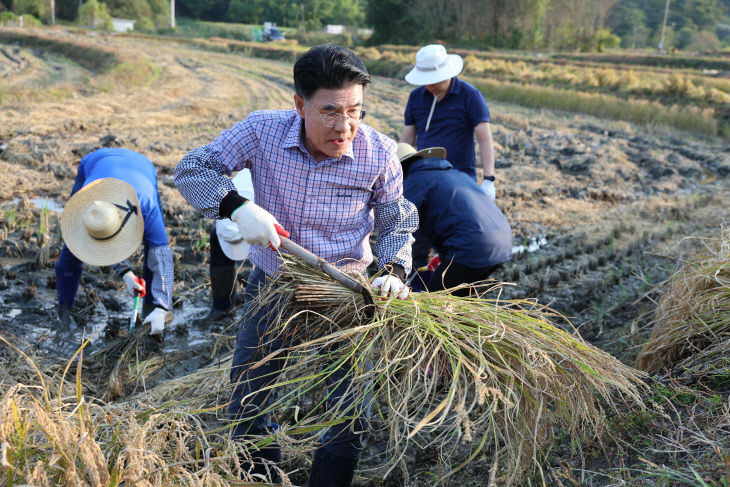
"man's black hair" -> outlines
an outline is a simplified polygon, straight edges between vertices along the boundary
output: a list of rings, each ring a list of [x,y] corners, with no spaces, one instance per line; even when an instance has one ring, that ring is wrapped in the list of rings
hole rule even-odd
[[[348,84],[361,84],[364,88],[371,80],[364,63],[355,53],[348,49],[332,44],[323,44],[312,48],[296,61],[294,68],[294,83],[296,93],[306,100],[310,99],[318,89],[338,89]]]

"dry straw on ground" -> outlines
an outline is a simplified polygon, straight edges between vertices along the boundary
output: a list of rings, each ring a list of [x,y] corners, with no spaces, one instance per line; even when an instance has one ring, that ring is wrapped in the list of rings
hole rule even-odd
[[[352,419],[354,409],[373,404],[372,426],[385,429],[390,440],[386,467],[397,465],[412,448],[436,447],[445,463],[446,475],[473,460],[491,462],[491,480],[504,485],[518,481],[537,469],[555,428],[564,428],[573,435],[599,435],[606,430],[606,409],[620,410],[626,402],[643,407],[641,374],[551,323],[557,315],[533,302],[454,297],[446,292],[415,294],[411,299],[379,301],[375,321],[365,322],[361,298],[301,262],[286,260],[283,276],[263,295],[278,303],[277,334],[295,337],[298,341],[259,360],[286,360],[285,372],[269,388],[277,392],[269,410],[282,426],[272,438],[263,439],[260,445],[275,439],[289,453],[302,452],[316,444],[320,428]],[[247,474],[241,471],[239,458],[251,444],[232,443],[228,436],[229,422],[216,424],[211,414],[220,415],[229,399],[229,357],[192,375],[166,382],[123,403],[106,404],[83,396],[79,361],[69,363],[66,373],[77,378],[73,387],[51,387],[36,370],[36,377],[24,376],[28,385],[5,383],[0,411],[0,444],[2,448],[2,472],[15,485],[120,485],[228,485]],[[355,403],[339,402],[327,411],[325,407],[327,377],[344,368],[355,378],[349,388],[358,393]],[[498,285],[489,294],[498,296]]]
[[[144,487],[166,487],[172,485],[183,485],[200,487],[240,485],[242,480],[250,483],[254,479],[242,469],[241,461],[247,459],[249,443],[233,443],[226,433],[213,432],[198,413],[179,404],[166,404],[166,408],[156,409],[138,400],[121,403],[107,403],[85,396],[81,380],[81,363],[75,360],[82,350],[69,362],[61,375],[48,376],[28,357],[0,335],[0,352],[8,365],[0,375],[0,485],[31,485],[39,487],[70,486],[105,486],[133,485]],[[70,376],[75,382],[65,380]]]
[[[563,427],[573,435],[600,434],[606,430],[606,408],[617,409],[617,404],[631,403],[642,407],[642,374],[582,340],[576,333],[567,333],[553,324],[556,314],[530,300],[504,301],[497,298],[461,298],[446,292],[413,294],[410,299],[379,301],[375,320],[368,322],[364,318],[362,298],[315,269],[297,260],[285,258],[283,275],[263,292],[258,306],[273,305],[281,314],[270,318],[281,324],[269,338],[282,339],[289,345],[260,358],[259,364],[271,360],[284,360],[284,373],[269,385],[275,399],[268,410],[282,426],[277,439],[310,437],[316,443],[316,426],[352,420],[353,413],[368,406],[372,397],[375,412],[372,426],[386,428],[389,437],[389,467],[404,459],[409,447],[437,446],[452,472],[486,452],[492,464],[490,481],[508,484],[530,474],[540,462],[543,449],[555,427]],[[354,402],[339,401],[326,412],[324,382],[343,368],[354,378],[349,387]],[[498,296],[499,286],[494,284],[489,295]]]
[[[730,334],[730,229],[723,229],[719,238],[707,242],[707,252],[688,261],[669,281],[668,289],[663,295],[657,306],[651,337],[637,356],[636,365],[639,369],[654,373],[666,368],[671,368],[676,362],[702,352],[707,347],[727,339]]]

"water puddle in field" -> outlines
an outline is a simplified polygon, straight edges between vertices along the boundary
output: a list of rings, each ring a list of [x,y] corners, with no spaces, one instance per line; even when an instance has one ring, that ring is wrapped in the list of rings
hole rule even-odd
[[[545,235],[537,235],[532,237],[531,237],[529,241],[521,245],[513,246],[512,249],[512,256],[519,255],[525,252],[530,253],[534,253],[542,247],[547,246],[547,240]]]
[[[10,310],[9,311],[6,315],[6,319],[12,319],[22,314],[22,310],[20,309],[14,308]]]

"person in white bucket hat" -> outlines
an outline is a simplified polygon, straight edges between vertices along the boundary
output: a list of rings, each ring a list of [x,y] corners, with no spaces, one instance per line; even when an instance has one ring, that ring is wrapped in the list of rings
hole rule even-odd
[[[449,161],[459,170],[477,180],[475,146],[474,141],[475,135],[479,145],[483,171],[482,190],[494,200],[495,196],[494,152],[490,126],[490,112],[482,94],[474,86],[456,77],[463,69],[463,58],[454,54],[448,54],[443,45],[433,44],[422,48],[417,52],[415,67],[404,77],[408,83],[420,86],[411,92],[405,111],[405,125],[399,140],[421,150],[430,147],[444,147],[449,155]]]
[[[161,334],[164,330],[167,312],[171,309],[173,280],[173,255],[169,246],[158,191],[155,168],[150,160],[141,154],[121,148],[103,148],[86,155],[81,161],[70,197],[61,216],[61,228],[64,244],[55,267],[59,320],[66,326],[74,322],[71,312],[82,275],[83,263],[100,266],[110,266],[123,281],[130,296],[145,289],[143,305],[144,323],[150,323],[152,334]],[[143,281],[135,275],[127,259],[143,244],[144,250]]]
[[[210,232],[210,264],[209,269],[210,275],[212,303],[209,311],[203,319],[203,324],[213,323],[228,313],[233,307],[236,297],[236,277],[238,273],[237,264],[247,259],[250,246],[246,241],[237,224],[229,219],[217,219]],[[232,180],[238,194],[253,202],[255,198],[250,170],[246,168],[238,172]]]

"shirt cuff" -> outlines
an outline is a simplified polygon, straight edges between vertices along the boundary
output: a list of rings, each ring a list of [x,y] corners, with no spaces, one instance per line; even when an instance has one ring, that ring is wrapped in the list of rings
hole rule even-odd
[[[230,191],[221,201],[219,207],[219,214],[220,218],[226,218],[230,219],[232,213],[242,205],[250,200],[238,194],[237,191]]]

